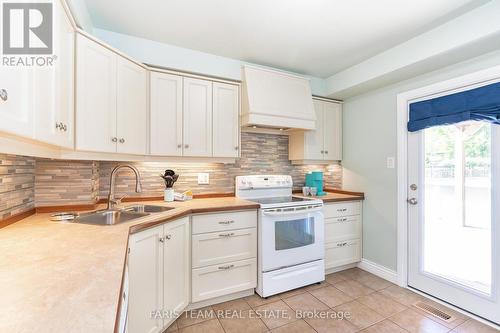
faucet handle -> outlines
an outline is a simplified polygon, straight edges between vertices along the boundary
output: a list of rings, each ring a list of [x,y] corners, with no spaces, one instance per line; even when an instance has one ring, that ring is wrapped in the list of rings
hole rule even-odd
[[[111,199],[110,202],[112,205],[113,206],[117,206],[121,204],[122,200],[122,199],[126,197],[126,194],[123,195],[119,198]]]

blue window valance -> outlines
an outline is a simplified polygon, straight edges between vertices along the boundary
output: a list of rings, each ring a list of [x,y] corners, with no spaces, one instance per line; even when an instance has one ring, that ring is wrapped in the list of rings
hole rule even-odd
[[[496,124],[500,124],[500,83],[496,83],[485,86],[432,99],[411,103],[409,113],[408,131],[412,132],[431,127],[441,125],[447,125],[469,120],[486,121]]]

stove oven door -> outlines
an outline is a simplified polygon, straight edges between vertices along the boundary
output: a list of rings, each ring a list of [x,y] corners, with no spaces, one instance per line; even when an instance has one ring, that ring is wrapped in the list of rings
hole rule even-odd
[[[306,208],[298,206],[298,207],[281,208],[281,212],[276,209],[262,209],[259,219],[259,258],[261,261],[261,268],[263,272],[271,271],[277,269],[322,259],[324,258],[324,220],[322,211],[322,207]]]

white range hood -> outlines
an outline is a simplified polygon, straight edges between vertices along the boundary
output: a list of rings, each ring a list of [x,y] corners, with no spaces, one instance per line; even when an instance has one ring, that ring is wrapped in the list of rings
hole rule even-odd
[[[281,128],[288,129],[301,129],[308,130],[315,129],[315,123],[316,119],[313,105],[309,79],[300,76],[253,66],[243,65],[242,70],[242,126],[247,127]]]

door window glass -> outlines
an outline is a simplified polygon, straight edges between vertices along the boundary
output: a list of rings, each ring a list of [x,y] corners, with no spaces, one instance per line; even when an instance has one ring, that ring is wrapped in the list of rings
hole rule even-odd
[[[487,294],[491,294],[491,124],[483,122],[466,122],[459,124],[435,127],[424,130],[424,157],[425,161],[424,208],[422,225],[423,247],[423,271],[452,281],[461,285]]]

